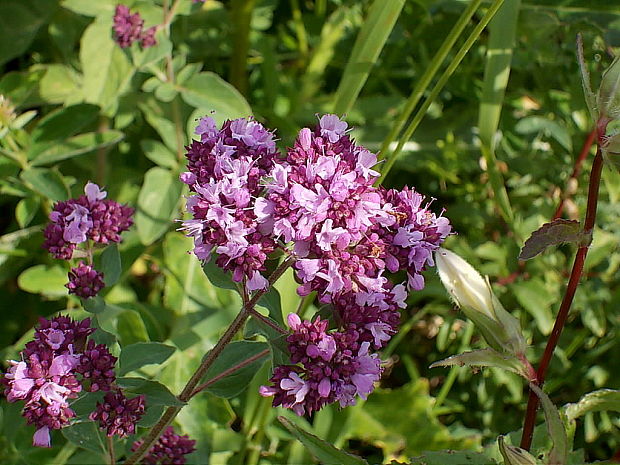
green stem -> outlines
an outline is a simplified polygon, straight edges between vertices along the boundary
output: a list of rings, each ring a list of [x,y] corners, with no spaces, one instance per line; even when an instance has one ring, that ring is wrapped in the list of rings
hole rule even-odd
[[[446,83],[475,42],[501,6],[504,0],[495,0],[484,16],[476,26],[439,79],[429,95],[414,117],[412,121],[403,135],[400,139],[397,146],[388,159],[380,177],[376,184],[381,184],[393,166],[397,158],[405,144],[411,137],[426,113],[432,103],[441,91]]]
[[[203,359],[202,363],[194,373],[177,398],[184,403],[188,402],[194,394],[199,382],[235,335],[243,326],[245,322],[251,314],[250,312],[259,300],[294,262],[294,257],[289,257],[282,262],[269,278],[269,284],[266,289],[256,291],[253,296],[247,304],[243,306],[241,310],[216,344]],[[157,440],[166,426],[168,426],[180,411],[182,406],[172,406],[168,407],[160,419],[151,429],[139,448],[125,461],[124,465],[135,465]]]
[[[463,12],[451,30],[441,46],[420,78],[407,101],[398,119],[385,139],[378,154],[378,159],[380,160],[386,157],[390,144],[395,140],[428,87],[431,81],[436,74],[439,68],[475,12],[479,6],[482,0],[472,0],[468,7]]]
[[[447,397],[458,375],[460,367],[456,366],[452,366],[449,373],[444,382],[435,400],[435,404],[433,406],[433,411],[436,411],[443,403]],[[474,325],[468,321],[468,325],[458,352],[460,353],[465,351],[469,345],[474,329]]]
[[[252,14],[256,0],[233,0],[231,5],[232,9],[232,22],[235,26],[233,40],[233,49],[230,61],[230,83],[236,87],[243,95],[247,95],[248,87],[247,64],[247,58],[249,50],[250,41],[249,39]]]
[[[298,42],[298,45],[301,58],[301,67],[303,68],[307,59],[308,55],[308,43],[307,36],[305,28],[303,21],[302,13],[300,9],[298,0],[290,0],[290,3],[292,11],[292,15]]]
[[[109,457],[109,461],[110,465],[115,465],[116,463],[115,451],[114,446],[114,442],[113,436],[107,436],[107,445]]]
[[[49,462],[46,463],[49,465],[65,465],[68,460],[78,448],[76,445],[70,442],[67,442],[53,459]]]

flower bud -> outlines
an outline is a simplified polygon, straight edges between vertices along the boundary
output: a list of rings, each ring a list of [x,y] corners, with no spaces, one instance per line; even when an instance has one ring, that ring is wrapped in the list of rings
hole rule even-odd
[[[525,343],[518,320],[506,311],[494,294],[488,280],[484,278],[467,262],[458,255],[440,247],[435,254],[435,259],[440,278],[444,286],[456,304],[476,326],[482,334],[486,342],[493,348],[501,352],[509,352],[516,355],[523,354],[525,349]]]

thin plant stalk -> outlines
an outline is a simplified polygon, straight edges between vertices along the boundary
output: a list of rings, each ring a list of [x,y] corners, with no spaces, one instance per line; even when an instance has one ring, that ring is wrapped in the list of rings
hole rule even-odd
[[[536,373],[536,383],[539,387],[544,384],[546,373],[563,329],[566,323],[573,300],[583,272],[589,244],[584,244],[578,248],[565,293],[552,330]],[[596,214],[603,162],[602,152],[599,143],[590,174],[587,205],[583,229],[584,233],[591,235],[595,224]],[[520,447],[528,451],[531,446],[536,418],[536,413],[539,401],[536,394],[530,390]],[[606,129],[597,124],[599,139]]]
[[[260,299],[267,291],[282,275],[294,262],[294,257],[289,257],[281,263],[269,278],[269,286],[265,289],[256,291],[248,303],[244,305],[241,310],[216,344],[203,359],[201,364],[194,373],[177,398],[184,403],[188,402],[195,393],[196,387],[208,370],[251,315],[251,311]],[[170,406],[165,411],[161,418],[152,428],[139,447],[124,463],[124,465],[132,465],[136,464],[158,439],[166,427],[170,424],[180,411],[183,406]]]
[[[440,67],[476,11],[481,3],[481,0],[472,0],[468,6],[463,12],[434,56],[430,63],[426,68],[409,97],[401,113],[384,141],[378,154],[378,160],[385,158],[389,149],[390,144],[394,141],[402,129],[437,73]]]
[[[381,175],[376,184],[378,185],[382,183],[394,164],[405,144],[411,137],[426,114],[427,110],[440,93],[446,83],[475,42],[501,6],[504,0],[495,0],[484,16],[476,26],[443,73],[440,77],[428,96],[411,121],[405,132],[400,139],[397,146],[391,154],[382,170]]]
[[[233,0],[231,6],[232,11],[231,14],[235,28],[233,38],[233,49],[230,61],[230,83],[236,87],[242,95],[247,95],[248,88],[247,60],[250,44],[249,38],[252,15],[256,0]]]
[[[110,465],[114,465],[116,464],[116,460],[113,436],[107,436],[107,446],[108,450],[109,462]]]

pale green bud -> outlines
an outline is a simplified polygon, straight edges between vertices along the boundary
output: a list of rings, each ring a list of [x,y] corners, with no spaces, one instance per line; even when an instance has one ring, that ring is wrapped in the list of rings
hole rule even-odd
[[[466,261],[456,254],[440,247],[435,254],[435,260],[441,281],[453,300],[476,326],[488,344],[497,351],[520,355],[524,353],[525,343],[518,320],[506,311],[494,294],[488,280],[484,278]]]

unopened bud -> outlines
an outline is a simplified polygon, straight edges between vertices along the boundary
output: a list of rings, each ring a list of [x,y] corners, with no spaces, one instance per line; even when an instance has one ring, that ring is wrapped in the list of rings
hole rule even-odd
[[[440,247],[435,254],[435,259],[440,278],[444,286],[452,298],[470,320],[471,319],[482,334],[488,345],[500,352],[509,352],[516,355],[524,354],[525,343],[518,320],[506,311],[494,294],[488,280],[484,278],[467,262],[456,254]]]

